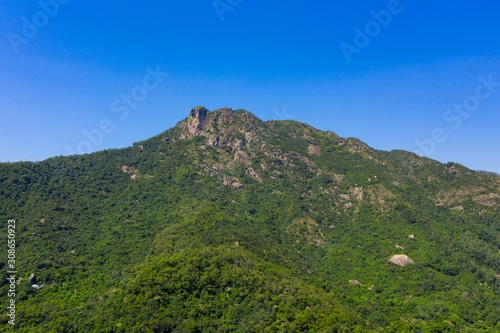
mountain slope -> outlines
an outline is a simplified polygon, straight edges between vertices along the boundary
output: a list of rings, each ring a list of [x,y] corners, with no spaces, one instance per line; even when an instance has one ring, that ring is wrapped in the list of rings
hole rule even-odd
[[[194,332],[198,331],[287,332],[374,332],[466,332],[470,331],[495,332],[500,328],[500,215],[500,178],[468,169],[456,163],[444,164],[403,151],[377,151],[355,138],[342,138],[332,132],[323,132],[296,121],[262,121],[245,110],[220,109],[211,112],[202,107],[195,107],[187,118],[162,134],[129,147],[80,156],[59,157],[36,163],[0,163],[1,218],[17,220],[18,271],[23,278],[17,289],[17,332]],[[400,268],[387,262],[395,254],[405,254],[415,262]],[[38,284],[46,284],[40,292],[32,289],[26,278],[35,272]],[[9,285],[4,275],[2,291],[5,295]]]

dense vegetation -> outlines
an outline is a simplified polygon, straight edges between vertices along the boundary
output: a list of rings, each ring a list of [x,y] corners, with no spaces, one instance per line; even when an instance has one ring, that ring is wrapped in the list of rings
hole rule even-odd
[[[35,332],[456,332],[500,332],[500,177],[470,170],[455,163],[442,164],[404,151],[375,151],[355,138],[341,138],[331,132],[322,132],[296,121],[261,121],[247,111],[222,109],[210,113],[198,106],[183,122],[157,136],[124,149],[110,150],[82,156],[57,157],[36,163],[0,163],[0,218],[6,230],[8,219],[16,219],[17,267],[22,280],[17,286],[15,328],[4,313],[0,318],[0,331]],[[415,262],[402,267],[392,266],[388,261],[394,254],[405,254]],[[7,269],[3,260],[0,285],[4,310],[7,306]],[[32,272],[43,289],[35,290],[27,280]],[[1,245],[7,259],[7,238],[2,238]]]

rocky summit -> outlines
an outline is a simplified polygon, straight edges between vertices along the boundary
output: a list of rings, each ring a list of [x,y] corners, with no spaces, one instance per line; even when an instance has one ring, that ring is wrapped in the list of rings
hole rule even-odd
[[[17,331],[24,332],[496,332],[500,329],[500,178],[492,174],[474,171],[454,162],[442,163],[401,150],[379,151],[355,138],[343,138],[331,131],[321,131],[298,121],[262,121],[247,110],[220,109],[211,111],[199,105],[173,128],[126,148],[106,150],[79,156],[55,157],[39,162],[0,163],[0,191],[2,220],[15,219],[18,271],[16,303]],[[4,268],[1,291],[5,296],[10,288]],[[1,317],[5,325],[9,318],[4,313]],[[6,236],[1,246],[8,247]]]

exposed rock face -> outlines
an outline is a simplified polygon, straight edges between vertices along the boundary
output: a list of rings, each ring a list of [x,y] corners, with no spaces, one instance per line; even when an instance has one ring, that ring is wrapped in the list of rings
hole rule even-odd
[[[366,144],[362,142],[358,139],[352,138],[348,138],[347,141],[350,146],[348,150],[351,152],[357,152],[366,151],[370,149]]]
[[[496,205],[500,205],[500,195],[494,193],[490,193],[487,195],[480,195],[473,198],[474,201],[484,206],[486,206],[491,207]]]
[[[258,139],[258,135],[264,128],[253,125],[257,122],[263,122],[247,111],[241,110],[234,111],[230,108],[222,108],[217,110],[211,111],[202,106],[197,106],[190,111],[190,115],[184,120],[177,123],[176,127],[180,130],[179,137],[181,140],[190,138],[196,136],[203,136],[207,138],[207,146],[215,148],[228,147],[235,149],[239,147],[247,147]]]
[[[256,180],[260,183],[262,183],[262,180],[259,173],[258,173],[252,168],[248,168],[245,172],[248,176]]]
[[[203,106],[198,106],[190,110],[190,116],[183,121],[180,121],[177,125],[185,134],[189,133],[188,137],[189,136],[204,135],[208,136],[206,132],[212,132],[214,129],[214,125],[226,124],[230,122],[233,115],[233,110],[229,108],[220,109],[215,112],[211,112]],[[182,140],[186,137],[181,137]]]
[[[467,187],[453,188],[439,191],[436,195],[435,199],[436,205],[451,205],[455,206],[464,202],[469,199],[471,195],[475,195],[486,190],[485,187],[477,186],[465,186]],[[474,198],[473,200],[477,202]]]
[[[235,182],[231,184],[232,186],[236,188],[240,188],[243,187],[243,184],[242,184],[238,182]]]
[[[124,165],[124,166],[121,167],[122,172],[123,172],[130,175],[131,179],[135,179],[137,176],[137,170],[135,168]]]
[[[138,170],[133,167],[129,167],[125,165],[121,167],[122,172],[123,172],[129,175],[131,179],[135,179],[141,177],[141,176],[138,171]],[[147,179],[153,178],[153,176],[146,174],[143,176]]]
[[[446,166],[444,171],[442,172],[450,174],[453,173],[458,173],[459,171],[455,166],[455,165],[450,164]]]
[[[210,136],[208,140],[208,145],[213,147],[217,147],[219,142],[219,136],[214,134]]]
[[[353,196],[354,197],[359,201],[361,201],[363,198],[363,192],[361,187],[355,187],[352,189],[350,189]]]
[[[362,284],[357,280],[349,280],[349,283],[353,285],[361,285],[362,287]]]
[[[251,143],[256,140],[256,135],[253,133],[249,132],[245,132],[245,139],[246,143]]]
[[[321,154],[320,147],[312,144],[309,144],[308,148],[308,152],[309,154],[314,155],[320,156]]]
[[[249,156],[243,151],[239,149],[238,149],[235,154],[234,159],[235,162],[240,164],[247,165],[247,166],[251,165],[251,161]]]
[[[415,262],[407,256],[405,255],[395,255],[389,259],[389,263],[392,265],[396,266],[400,266],[402,267],[406,265],[407,264],[411,264]]]
[[[223,176],[223,177],[222,181],[223,185],[230,185],[236,188],[240,188],[243,187],[243,184],[239,183],[239,179],[235,177],[229,176]]]
[[[202,130],[203,130],[203,126],[207,116],[207,114],[209,111],[205,108],[201,106],[197,106],[190,111],[190,115],[187,122],[186,123],[188,132],[193,135]]]

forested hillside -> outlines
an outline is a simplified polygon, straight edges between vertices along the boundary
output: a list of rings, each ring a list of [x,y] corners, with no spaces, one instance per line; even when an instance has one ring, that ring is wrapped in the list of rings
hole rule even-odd
[[[159,135],[126,148],[102,151],[87,155],[51,158],[41,162],[0,163],[0,217],[6,232],[8,219],[16,219],[16,264],[20,281],[16,289],[16,327],[8,324],[9,317],[2,313],[0,331],[24,332],[500,332],[500,176],[470,170],[456,163],[445,164],[404,151],[377,151],[355,138],[342,138],[330,131],[323,132],[296,121],[262,121],[246,110],[219,109],[211,112],[198,106],[176,126]],[[1,238],[3,251],[0,294],[7,295],[7,238]],[[395,255],[406,255],[410,262],[400,266],[388,262]],[[34,280],[43,289],[33,289]],[[5,310],[9,299],[2,297]]]

